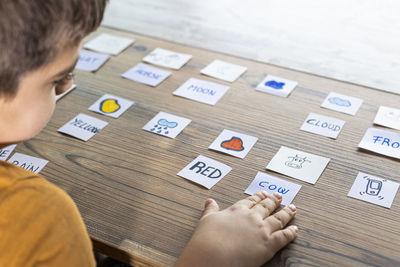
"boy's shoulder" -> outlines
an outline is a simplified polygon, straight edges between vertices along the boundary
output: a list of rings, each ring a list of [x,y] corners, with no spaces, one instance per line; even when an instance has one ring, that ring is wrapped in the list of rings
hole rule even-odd
[[[62,264],[74,262],[81,266],[94,266],[91,243],[81,217],[75,204],[67,193],[37,174],[6,162],[0,162],[0,215],[0,262],[0,266],[30,266],[39,261],[43,261],[45,257],[56,266],[72,266]]]
[[[46,201],[41,204],[46,205],[46,202],[50,201],[54,204],[61,202],[65,202],[66,205],[73,204],[72,200],[70,198],[64,191],[48,181],[41,176],[33,172],[26,170],[7,162],[0,161],[0,204],[10,198],[16,197],[19,199],[23,198],[29,200],[29,202],[37,202]]]

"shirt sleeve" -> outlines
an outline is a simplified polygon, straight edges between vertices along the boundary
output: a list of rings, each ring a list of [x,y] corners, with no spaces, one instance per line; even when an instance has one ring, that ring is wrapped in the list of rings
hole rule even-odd
[[[95,266],[95,262],[92,249],[92,244],[76,205],[66,193],[40,176],[33,176],[27,179],[22,179],[10,187],[0,198],[0,266],[36,266],[40,267],[55,266]]]

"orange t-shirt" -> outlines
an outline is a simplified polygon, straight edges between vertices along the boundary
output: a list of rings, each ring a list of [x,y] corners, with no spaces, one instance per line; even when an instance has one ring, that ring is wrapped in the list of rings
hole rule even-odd
[[[59,267],[68,266],[85,267],[96,266],[91,242],[81,217],[75,204],[69,196],[62,190],[35,173],[28,171],[6,162],[0,162],[0,265],[9,267],[18,266],[33,266],[37,267],[48,266],[55,266]]]

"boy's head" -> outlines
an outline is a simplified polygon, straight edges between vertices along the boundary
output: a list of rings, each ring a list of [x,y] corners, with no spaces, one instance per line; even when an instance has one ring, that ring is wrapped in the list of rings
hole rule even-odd
[[[71,73],[77,60],[81,41],[84,37],[98,27],[102,19],[107,0],[53,0],[49,1],[31,0],[0,0],[0,7],[0,129],[0,144],[5,144],[18,142],[28,139],[36,134],[48,121],[55,107],[55,95],[64,91],[72,85]]]

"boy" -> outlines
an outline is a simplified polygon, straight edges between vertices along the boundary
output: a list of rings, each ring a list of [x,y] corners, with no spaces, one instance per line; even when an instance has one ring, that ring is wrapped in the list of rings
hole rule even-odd
[[[106,0],[54,0],[50,1],[30,0],[1,0],[0,5],[0,128],[0,147],[26,140],[34,136],[46,125],[55,107],[55,96],[65,91],[72,83],[72,72],[77,61],[81,42],[85,36],[96,29],[102,20]],[[67,194],[38,175],[5,162],[0,162],[0,266],[95,266],[91,243],[77,208]],[[270,195],[265,192],[261,192],[238,202],[226,210],[220,211],[216,202],[211,199],[206,200],[204,212],[194,234],[175,266],[259,266],[269,259],[280,249],[294,239],[297,233],[297,226],[284,227],[295,215],[296,209],[292,204],[271,216],[272,212],[280,205],[282,196],[278,194]]]

